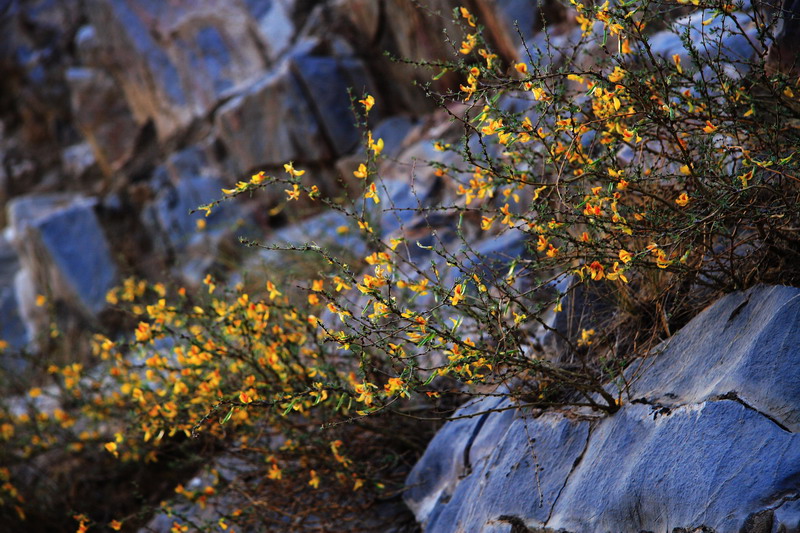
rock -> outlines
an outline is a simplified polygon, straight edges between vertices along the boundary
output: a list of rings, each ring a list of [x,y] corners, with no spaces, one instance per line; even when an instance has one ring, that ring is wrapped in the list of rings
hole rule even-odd
[[[779,21],[766,57],[766,70],[771,75],[780,71],[790,77],[795,76],[800,72],[800,55],[795,44],[800,41],[800,0],[783,0],[777,16]]]
[[[355,118],[351,109],[350,90],[354,96],[360,96],[365,93],[376,94],[376,89],[359,59],[351,58],[335,58],[318,56],[302,51],[292,55],[290,63],[292,72],[299,83],[301,92],[305,95],[316,116],[334,156],[339,157],[352,151],[360,142],[360,133],[354,125]]]
[[[735,397],[759,412],[766,413],[792,432],[800,432],[800,388],[780,385],[800,382],[800,369],[791,355],[800,336],[800,296],[795,288],[759,286],[744,293],[732,294],[713,305],[657,349],[658,355],[637,362],[627,373],[631,382],[631,396],[670,407],[685,404],[696,404],[735,393]],[[642,376],[632,381],[637,372]]]
[[[548,527],[572,530],[629,530],[670,531],[677,527],[694,528],[705,526],[719,532],[738,531],[750,514],[770,507],[797,490],[796,482],[800,460],[800,436],[787,432],[762,415],[734,401],[722,400],[682,406],[660,416],[660,409],[644,405],[631,405],[596,426],[592,431],[584,457],[569,478],[548,522]],[[698,495],[697,499],[687,501],[686,494]]]
[[[349,256],[356,256],[360,259],[368,253],[368,248],[355,221],[338,211],[329,211],[276,231],[268,240],[266,244],[284,247],[297,247],[308,243],[316,245],[329,250],[334,254],[345,253]],[[269,260],[275,259],[277,253],[270,251],[265,251],[260,255]]]
[[[116,279],[116,269],[108,243],[94,211],[94,199],[65,194],[18,197],[8,205],[8,217],[13,235],[12,241],[19,251],[22,267],[31,273],[35,285],[42,294],[49,294],[73,305],[86,316],[93,317],[106,307],[105,294],[114,286]]]
[[[388,160],[399,155],[405,147],[405,142],[417,123],[412,118],[406,115],[395,115],[387,118],[379,122],[373,129],[373,135],[375,139],[383,139],[385,147],[382,153]]]
[[[184,251],[193,237],[198,234],[197,222],[202,219],[206,221],[207,230],[211,231],[221,225],[232,222],[234,215],[234,209],[230,203],[224,203],[214,208],[208,218],[201,212],[189,213],[202,205],[207,204],[222,197],[221,190],[224,186],[223,182],[215,178],[197,177],[184,179],[175,184],[171,183],[161,189],[154,201],[143,210],[142,222],[150,231],[157,243],[157,248],[163,244],[170,253],[180,253]]]
[[[752,18],[752,13],[738,11],[730,15],[712,17],[713,11],[701,9],[674,22],[671,29],[657,33],[649,38],[651,53],[671,63],[675,54],[679,56],[684,67],[694,65],[689,49],[681,41],[687,34],[692,46],[700,57],[713,63],[721,63],[725,74],[734,78],[741,78],[749,72],[750,68],[748,64],[752,59],[763,52],[763,47],[758,38],[758,31]],[[717,75],[706,66],[702,72],[706,83]],[[712,19],[709,24],[704,25],[704,21]]]
[[[71,178],[80,179],[96,164],[96,160],[91,145],[87,142],[69,146],[62,153],[62,167],[65,173]]]
[[[92,0],[86,8],[100,44],[106,51],[115,77],[119,81],[133,115],[139,125],[153,120],[159,140],[164,140],[185,129],[196,119],[205,117],[225,98],[249,85],[262,74],[267,65],[262,53],[257,26],[244,4],[225,0],[197,2],[182,0],[167,3],[142,0]]]
[[[525,523],[545,523],[574,463],[583,454],[589,433],[589,422],[573,421],[555,413],[533,419],[511,410],[448,422],[428,447],[430,451],[442,434],[441,444],[452,453],[446,456],[437,456],[427,451],[411,472],[407,480],[406,502],[427,530],[439,532],[476,531],[507,531],[516,518]],[[485,409],[513,407],[508,401],[494,399],[477,405],[473,404],[459,411],[457,417]],[[452,484],[439,485],[443,478]]]
[[[541,24],[538,6],[538,3],[525,0],[494,0],[495,8],[501,27],[505,27],[508,34],[512,40],[515,48],[519,48],[525,43],[532,41],[536,34],[536,30]],[[523,55],[519,59],[525,59]]]
[[[525,528],[544,528],[548,531],[699,531],[797,531],[800,524],[800,493],[796,484],[800,474],[800,400],[795,352],[800,336],[800,289],[764,286],[726,296],[699,315],[649,357],[628,370],[632,400],[611,416],[586,419],[577,411],[549,412],[534,418],[516,414],[507,426],[508,412],[484,414],[483,429],[469,419],[446,423],[407,480],[406,501],[428,531],[521,531]],[[471,459],[472,470],[452,467],[455,458],[464,456],[465,445],[487,438],[485,467]],[[476,409],[470,404],[455,415],[472,414]]]
[[[304,163],[328,160],[333,156],[325,135],[309,102],[302,94],[301,87],[291,72],[288,64],[284,64],[276,70],[271,72],[255,83],[242,94],[223,105],[216,114],[215,119],[220,138],[242,174],[267,166],[278,166],[288,161]]]
[[[23,321],[15,288],[15,279],[20,267],[19,259],[16,252],[4,236],[0,235],[0,318],[0,340],[5,341],[10,349],[20,350],[26,347],[30,340],[29,333]],[[0,367],[9,370],[22,370],[20,362],[10,359],[0,351]]]
[[[295,0],[274,0],[270,1],[256,0],[244,0],[245,4],[250,12],[251,16],[256,20],[260,38],[263,43],[270,60],[275,61],[288,50],[295,35],[295,25],[292,16]]]
[[[98,164],[105,175],[109,176],[120,169],[134,154],[139,129],[125,102],[123,94],[115,80],[107,73],[98,69],[72,68],[66,72],[66,79],[71,91],[71,103],[73,116],[76,124],[90,146]]]

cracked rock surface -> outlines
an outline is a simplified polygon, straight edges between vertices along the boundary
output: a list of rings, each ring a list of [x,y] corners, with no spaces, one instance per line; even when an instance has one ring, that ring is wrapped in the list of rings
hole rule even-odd
[[[446,423],[407,479],[406,501],[426,531],[444,532],[601,531],[695,531],[771,533],[800,531],[800,368],[800,289],[762,286],[726,296],[707,309],[630,372],[639,376],[631,389],[631,399],[614,416],[583,418],[569,412],[549,412],[537,417],[521,411],[501,411]],[[495,399],[465,407],[456,416],[509,405]]]

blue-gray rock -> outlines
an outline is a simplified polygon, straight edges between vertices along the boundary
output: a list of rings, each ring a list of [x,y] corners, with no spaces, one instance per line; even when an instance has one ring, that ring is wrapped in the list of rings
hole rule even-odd
[[[95,159],[105,175],[109,176],[122,167],[133,155],[139,128],[130,112],[117,82],[106,72],[98,69],[80,68],[72,68],[67,70],[65,77],[70,88],[72,113],[77,126],[91,148]]]
[[[43,294],[52,294],[67,301],[90,317],[95,315],[106,307],[105,294],[115,285],[117,274],[110,248],[94,210],[95,200],[65,194],[61,195],[27,196],[15,199],[8,205],[8,217],[14,236],[13,242],[19,251],[23,267],[30,271]]]
[[[548,531],[664,531],[765,532],[800,531],[800,452],[797,347],[800,342],[800,289],[762,286],[722,298],[628,372],[632,395],[615,415],[586,417],[579,411],[551,412],[527,419],[518,413],[506,428],[507,413],[488,413],[480,430],[470,419],[447,423],[408,478],[407,503],[428,531],[521,531],[525,528],[544,528]],[[471,470],[453,468],[453,457],[462,457],[466,444],[486,438],[485,448],[491,451],[483,469],[473,461]],[[475,412],[470,404],[456,415]],[[529,438],[536,438],[535,445],[526,445]],[[537,460],[528,459],[528,450]]]
[[[232,223],[235,216],[235,209],[228,201],[214,208],[209,216],[204,218],[203,212],[189,213],[202,205],[207,204],[220,198],[222,194],[223,182],[217,178],[197,177],[183,179],[174,184],[170,183],[160,191],[154,201],[142,211],[142,221],[149,230],[160,251],[183,252],[194,236],[198,234],[197,221],[205,218],[207,230],[211,231],[223,225]]]
[[[23,321],[15,288],[15,278],[21,266],[16,252],[4,236],[0,235],[0,339],[8,343],[9,348],[16,350],[23,349],[30,342],[29,333]],[[15,361],[9,360],[7,356],[3,355],[0,364],[1,368],[14,369],[19,366]]]
[[[196,119],[205,117],[225,98],[247,86],[262,74],[267,65],[262,53],[256,22],[243,4],[224,0],[157,2],[146,0],[92,0],[86,8],[98,40],[114,71],[114,76],[120,83],[129,107],[138,123],[154,122],[159,139],[164,140],[187,127]]]
[[[215,120],[220,138],[237,164],[241,174],[268,166],[278,166],[289,161],[300,163],[316,162],[331,159],[332,153],[325,135],[309,102],[303,95],[302,89],[290,70],[289,65],[285,63],[274,71],[267,74],[240,95],[223,105],[216,113]]]
[[[498,13],[501,25],[505,27],[507,32],[514,42],[515,47],[519,47],[523,45],[523,39],[526,43],[531,41],[536,34],[535,29],[543,24],[540,19],[538,3],[530,0],[495,0],[496,7],[495,8]]]
[[[741,11],[728,15],[714,16],[714,10],[699,10],[675,21],[670,29],[659,32],[649,38],[649,44],[652,53],[670,63],[673,61],[673,55],[677,54],[685,68],[693,64],[690,48],[694,48],[700,57],[713,63],[719,63],[727,76],[739,78],[747,74],[750,69],[749,62],[764,50],[758,38],[758,31],[753,20],[752,13]],[[703,73],[705,84],[717,74],[705,66]],[[681,39],[688,39],[688,45]],[[707,24],[703,21],[712,20]]]
[[[288,50],[295,35],[295,25],[292,16],[295,0],[245,0],[245,4],[253,17],[256,20],[261,40],[264,44],[269,60],[276,61],[284,52]]]
[[[422,459],[415,466],[407,480],[406,502],[428,531],[445,532],[473,531],[478,532],[509,531],[512,524],[519,520],[529,524],[546,522],[572,468],[586,448],[590,424],[584,420],[571,420],[555,412],[534,418],[513,410],[505,410],[476,417],[448,422],[432,442]],[[477,413],[482,410],[510,408],[512,404],[507,400],[492,399],[473,404],[459,411],[458,416]],[[444,455],[447,449],[452,455]]]
[[[791,77],[800,71],[800,54],[796,45],[800,40],[800,0],[783,0],[781,7],[777,14],[778,24],[766,58],[766,65],[768,73],[781,72]]]
[[[761,414],[734,401],[723,400],[683,406],[667,412],[647,405],[632,405],[594,427],[584,457],[571,475],[547,525],[572,531],[671,531],[675,528],[693,529],[704,526],[720,533],[739,531],[749,515],[768,509],[781,503],[785,496],[798,496],[797,482],[800,466],[800,436],[786,431]],[[785,525],[796,529],[797,523]]]
[[[352,151],[360,142],[360,133],[355,124],[355,117],[351,108],[349,89],[356,97],[366,93],[375,94],[375,89],[362,63],[355,58],[337,58],[318,56],[303,52],[291,56],[291,69],[299,84],[299,88],[313,110],[334,156],[338,157]]]
[[[800,383],[799,345],[800,339],[800,290],[778,286],[758,286],[746,292],[733,294],[717,302],[682,329],[680,333],[662,344],[655,355],[636,363],[627,373],[631,382],[631,396],[667,406],[695,404],[733,394],[753,408],[770,416],[794,433],[800,432],[800,386],[791,386]]]
[[[266,244],[270,246],[291,247],[297,247],[307,244],[317,245],[322,248],[330,250],[333,254],[344,253],[361,258],[367,253],[368,249],[359,229],[353,219],[338,211],[328,211],[277,231],[267,239]],[[279,260],[276,253],[265,249],[261,255],[270,262]],[[348,228],[343,232],[336,231],[340,228]]]

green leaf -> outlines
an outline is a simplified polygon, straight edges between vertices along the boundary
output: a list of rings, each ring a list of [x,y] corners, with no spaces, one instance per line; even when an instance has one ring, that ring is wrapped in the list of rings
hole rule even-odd
[[[282,415],[282,416],[286,416],[292,409],[295,404],[297,403],[298,399],[299,398],[293,398],[289,405],[288,406],[284,411]]]
[[[437,375],[437,372],[433,372],[426,380],[423,384],[423,386],[426,386],[430,384]]]

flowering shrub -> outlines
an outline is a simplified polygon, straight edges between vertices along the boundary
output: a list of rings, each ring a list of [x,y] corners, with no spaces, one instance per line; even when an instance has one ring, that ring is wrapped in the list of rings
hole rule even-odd
[[[95,337],[94,354],[99,365],[88,373],[80,364],[52,368],[62,406],[49,414],[30,409],[4,410],[0,436],[9,444],[2,463],[11,465],[65,441],[70,452],[99,451],[130,465],[222,451],[249,464],[250,478],[223,476],[212,464],[202,487],[177,486],[174,504],[190,502],[204,508],[217,496],[217,510],[203,523],[166,504],[175,517],[174,531],[255,523],[319,528],[323,505],[347,488],[349,502],[369,503],[375,495],[399,489],[408,461],[423,445],[433,426],[420,423],[469,396],[504,395],[511,400],[505,408],[583,406],[612,414],[625,399],[627,363],[648,354],[718,293],[763,282],[798,283],[798,80],[767,73],[760,58],[775,21],[758,11],[724,2],[570,4],[577,28],[525,46],[527,58],[508,66],[483,40],[479,20],[464,7],[456,12],[466,32],[445,69],[462,75],[459,92],[433,95],[454,124],[443,138],[431,141],[441,155],[430,171],[445,187],[444,201],[418,205],[412,215],[393,204],[385,169],[384,141],[372,132],[367,121],[376,99],[366,94],[355,105],[364,132],[364,159],[351,172],[358,196],[344,203],[322,195],[305,170],[285,164],[282,174],[265,171],[222,191],[224,198],[198,209],[207,215],[222,201],[280,186],[287,202],[315,202],[342,213],[352,222],[340,231],[356,233],[369,251],[355,262],[316,244],[275,247],[288,253],[316,254],[324,268],[313,279],[265,280],[256,292],[207,276],[200,292],[130,280],[107,296],[137,323],[130,342]],[[3,500],[24,517],[24,505],[8,468],[0,470]],[[477,250],[476,241],[520,242],[520,253]],[[113,529],[140,519],[128,509],[105,522]],[[359,512],[353,507],[324,507],[341,521]],[[667,53],[658,40],[657,31],[674,36]],[[399,229],[383,232],[387,214],[399,222]],[[570,323],[584,311],[590,316],[576,327]],[[93,522],[82,514],[75,518],[80,528]],[[274,484],[271,501],[263,497],[265,485]]]

